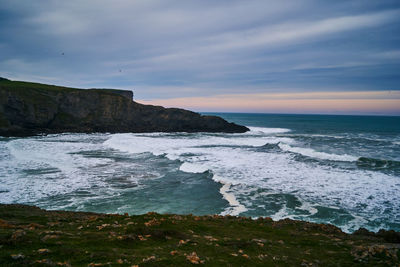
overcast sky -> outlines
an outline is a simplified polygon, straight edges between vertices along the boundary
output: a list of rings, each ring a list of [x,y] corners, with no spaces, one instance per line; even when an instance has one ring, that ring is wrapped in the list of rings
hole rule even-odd
[[[251,1],[180,0],[104,1],[69,0],[65,1],[40,0],[34,1],[0,0],[0,76],[16,80],[23,80],[86,88],[94,87],[131,89],[139,101],[201,110],[222,111],[301,112],[301,105],[313,105],[304,101],[325,99],[350,101],[347,107],[336,109],[320,106],[305,112],[316,113],[345,113],[400,114],[400,0],[312,1],[307,0]],[[352,109],[351,99],[365,99],[364,108]],[[293,105],[284,101],[297,100],[298,109],[293,109]],[[226,101],[224,107],[218,107],[218,101]]]

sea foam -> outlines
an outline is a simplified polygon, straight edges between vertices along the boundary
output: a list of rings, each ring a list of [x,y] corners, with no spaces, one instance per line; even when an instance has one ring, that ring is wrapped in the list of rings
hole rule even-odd
[[[319,152],[315,150],[310,148],[294,147],[287,144],[279,143],[278,145],[282,150],[286,151],[300,154],[305,156],[324,160],[339,161],[350,161],[348,162],[357,161],[358,157],[353,156],[345,154],[343,155],[332,154],[324,152]]]
[[[214,181],[221,184],[219,191],[228,204],[221,213],[234,215],[249,214],[257,209],[257,216],[271,216],[275,218],[300,218],[305,220],[318,217],[317,206],[337,207],[352,215],[352,221],[347,221],[340,227],[349,231],[368,224],[372,219],[375,226],[381,221],[398,224],[400,211],[400,188],[398,177],[374,170],[368,167],[358,168],[356,163],[359,157],[351,155],[328,153],[313,147],[304,147],[304,140],[291,134],[289,129],[252,127],[251,131],[242,134],[206,133],[93,134],[69,134],[8,140],[0,142],[0,184],[0,201],[4,203],[27,203],[40,204],[45,200],[55,208],[65,208],[84,209],[94,201],[112,203],[131,186],[140,186],[142,179],[163,178],[166,170],[200,174],[208,171]],[[266,201],[272,201],[264,192],[270,192],[271,196],[286,195],[295,196],[302,204],[294,208],[284,201],[276,203],[277,207],[269,209]],[[309,161],[295,154],[318,159],[318,161]],[[55,196],[63,201],[55,200]],[[330,222],[329,218],[322,221]],[[164,165],[158,165],[161,160]]]
[[[203,173],[207,171],[208,171],[208,168],[206,166],[198,165],[200,164],[195,164],[187,162],[185,162],[180,166],[179,170],[184,172],[191,173]]]
[[[392,203],[400,203],[400,188],[398,184],[398,178],[382,173],[357,169],[346,169],[310,162],[297,161],[291,153],[295,153],[323,160],[350,162],[357,161],[358,156],[330,154],[296,146],[296,142],[291,138],[277,137],[269,133],[251,135],[247,134],[240,135],[234,134],[183,136],[160,135],[156,137],[152,136],[130,134],[122,135],[113,135],[104,143],[112,148],[133,153],[146,151],[158,155],[164,155],[168,158],[181,161],[180,171],[199,173],[209,170],[214,174],[213,179],[223,184],[223,188],[220,192],[231,205],[225,212],[232,214],[241,214],[237,212],[243,210],[242,205],[246,208],[245,204],[239,200],[245,196],[238,185],[255,188],[267,188],[276,192],[293,194],[308,203],[315,203],[328,206],[338,206],[366,218],[371,215],[389,208],[395,212],[400,213],[400,208]],[[276,151],[260,150],[258,148],[268,143],[277,144],[282,150],[290,153],[280,153]],[[273,217],[281,218],[290,216],[282,210]],[[311,214],[316,213],[311,207]],[[231,197],[235,195],[235,202]],[[363,211],[358,208],[364,206]]]
[[[220,192],[223,197],[227,200],[230,206],[221,213],[221,215],[225,215],[230,214],[228,215],[236,216],[242,213],[243,212],[247,211],[247,208],[238,201],[235,196],[230,190],[231,184],[221,182],[223,186],[220,188]],[[216,178],[216,180],[224,180],[222,179]]]
[[[271,134],[284,133],[292,131],[290,129],[282,128],[275,128],[257,127],[252,127],[248,126],[248,127],[250,130],[249,134],[259,133],[266,134]]]

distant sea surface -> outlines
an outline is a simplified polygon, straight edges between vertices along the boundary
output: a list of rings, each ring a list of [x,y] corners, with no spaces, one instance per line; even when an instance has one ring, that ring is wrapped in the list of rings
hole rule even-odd
[[[205,133],[94,134],[61,134],[22,138],[0,138],[0,202],[29,204],[48,209],[139,214],[151,211],[162,213],[226,214],[256,217],[267,216],[277,219],[288,218],[336,225],[348,233],[362,227],[375,231],[382,228],[400,231],[400,117],[366,116],[294,115],[213,113],[232,122],[248,126],[251,131],[241,134]]]

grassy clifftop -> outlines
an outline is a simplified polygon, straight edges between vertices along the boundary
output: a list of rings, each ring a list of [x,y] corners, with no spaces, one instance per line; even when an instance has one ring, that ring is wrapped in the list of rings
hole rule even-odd
[[[268,218],[255,220],[243,217],[220,216],[164,215],[152,213],[138,216],[114,215],[59,211],[46,211],[35,207],[19,205],[0,205],[0,262],[5,266],[22,266],[26,265],[47,266],[189,266],[194,265],[217,266],[348,266],[352,265],[369,266],[398,266],[400,255],[399,248],[400,234],[392,231],[382,231],[376,234],[361,230],[352,235],[344,233],[334,226],[289,220],[275,222]]]
[[[60,86],[52,85],[37,83],[21,81],[13,81],[0,77],[0,89],[12,91],[17,93],[23,96],[31,96],[34,94],[43,94],[72,93],[78,93],[82,91],[82,89]],[[131,91],[111,89],[85,89],[91,92],[96,92],[112,96],[119,95],[125,96],[131,99],[133,98],[133,94]]]

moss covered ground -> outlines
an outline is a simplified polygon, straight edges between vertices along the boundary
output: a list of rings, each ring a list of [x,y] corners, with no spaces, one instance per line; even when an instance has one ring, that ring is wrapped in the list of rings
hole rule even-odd
[[[14,81],[6,79],[0,77],[0,89],[7,91],[11,91],[15,93],[21,97],[26,97],[27,100],[34,102],[39,102],[48,101],[48,96],[58,93],[86,93],[90,92],[92,93],[97,92],[103,94],[103,95],[114,96],[118,93],[119,90],[107,89],[93,89],[87,90],[76,88],[52,85],[30,82],[18,81]]]
[[[1,266],[188,266],[194,265],[217,266],[350,266],[354,265],[367,266],[399,266],[399,233],[392,231],[383,231],[377,234],[362,230],[352,235],[344,233],[334,226],[289,220],[275,222],[268,218],[254,220],[244,217],[221,216],[163,215],[152,213],[136,216],[59,211],[46,211],[32,206],[16,205],[0,205],[0,260]]]

